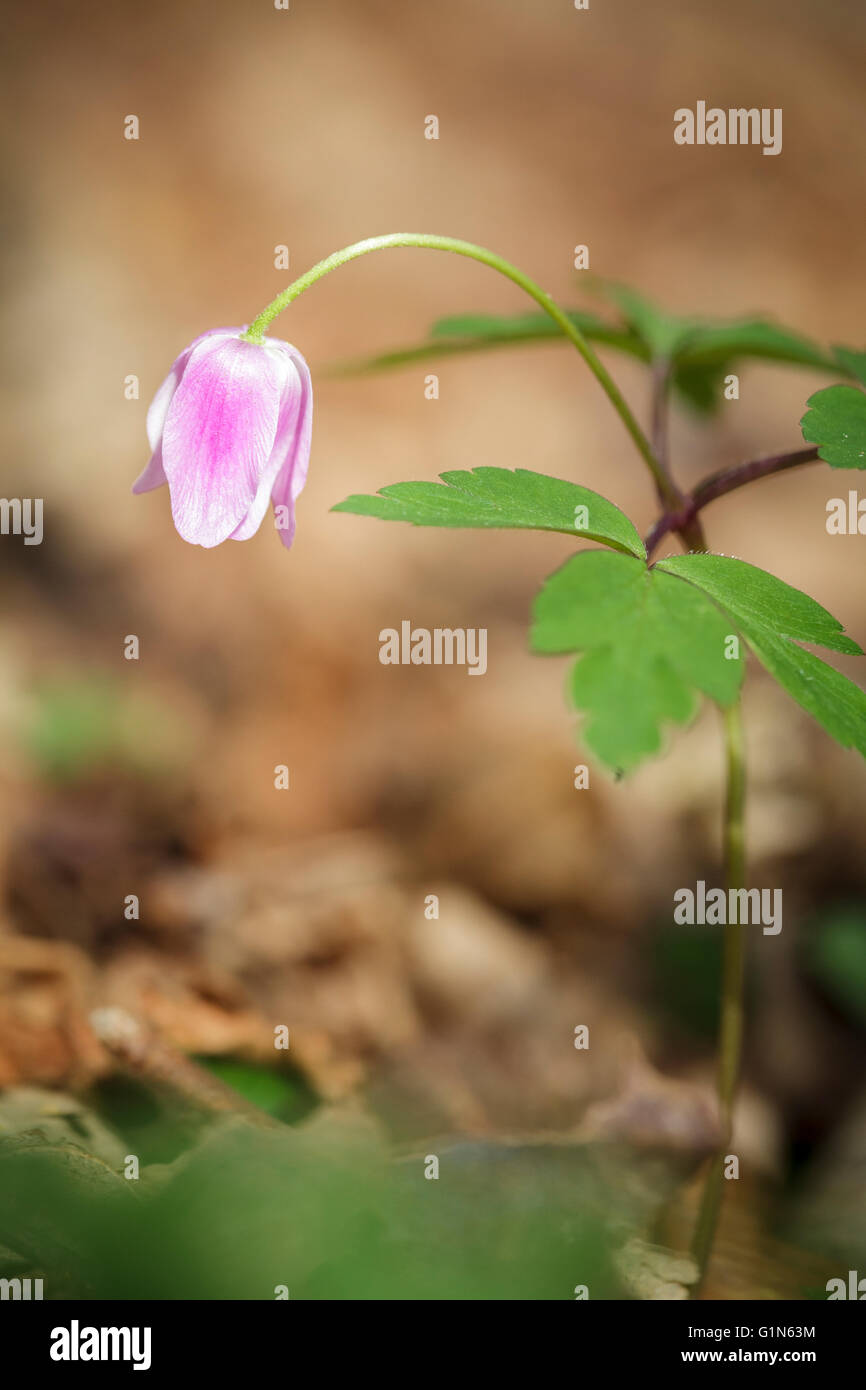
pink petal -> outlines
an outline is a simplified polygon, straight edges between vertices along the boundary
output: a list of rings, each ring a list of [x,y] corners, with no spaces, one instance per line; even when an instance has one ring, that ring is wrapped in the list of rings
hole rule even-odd
[[[168,374],[158,389],[148,409],[146,420],[146,428],[152,455],[148,463],[134,484],[132,490],[133,494],[141,494],[163,485],[167,481],[163,467],[161,451],[161,439],[165,421],[171,401],[184,372],[192,350],[201,342],[214,336],[237,336],[244,330],[234,328],[222,328],[207,331],[181,352],[173,364]]]
[[[272,491],[272,500],[275,508],[281,506],[288,508],[288,525],[277,525],[281,540],[286,549],[291,547],[295,531],[294,503],[305,485],[308,471],[311,445],[313,402],[312,384],[309,369],[302,355],[290,344],[282,344],[298,372],[301,386],[301,395],[294,414],[288,410],[281,411],[275,452],[282,455],[283,461]]]
[[[133,485],[132,490],[133,494],[142,494],[163,485],[167,481],[163,467],[162,458],[162,447],[160,438],[148,463]]]
[[[173,364],[167,376],[158,389],[147,412],[146,427],[151,450],[155,451],[163,430],[165,421],[172,397],[183,375],[191,353],[201,343],[212,338],[238,337],[245,330],[230,327],[209,330],[197,338],[181,352]]]
[[[258,345],[213,333],[195,345],[169,407],[163,431],[163,465],[170,488],[174,524],[184,540],[210,548],[227,539],[246,516],[254,502],[262,475],[273,452],[284,376],[277,359]]]
[[[231,538],[239,541],[248,539],[258,531],[267,509],[277,474],[285,461],[287,444],[293,432],[303,391],[302,382],[293,358],[286,350],[287,345],[280,342],[266,340],[265,348],[274,355],[283,382],[274,447],[267,466],[261,476],[257,493],[246,516],[232,533]]]

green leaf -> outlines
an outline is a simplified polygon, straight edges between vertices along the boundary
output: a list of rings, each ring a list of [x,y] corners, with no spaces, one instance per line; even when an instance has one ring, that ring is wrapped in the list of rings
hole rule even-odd
[[[340,364],[334,369],[340,374],[376,371],[399,367],[446,356],[462,355],[537,341],[556,341],[562,337],[559,327],[545,312],[539,311],[510,316],[474,314],[452,316],[438,320],[432,327],[427,341],[409,348],[395,349],[373,357]],[[567,315],[587,339],[610,346],[645,361],[649,360],[648,350],[638,336],[626,327],[611,324],[591,312],[574,310]]]
[[[669,315],[628,287],[609,284],[603,287],[622,309],[628,324],[646,346],[650,359],[668,358],[672,365],[672,382],[678,394],[699,413],[710,413],[718,406],[725,377],[743,360],[756,359],[833,370],[835,362],[825,351],[810,341],[766,319],[754,318],[725,322]]]
[[[260,1064],[228,1057],[204,1055],[195,1058],[200,1065],[231,1087],[247,1100],[273,1116],[288,1121],[301,1117],[312,1108],[313,1100],[308,1087],[298,1075],[286,1073]]]
[[[604,286],[605,291],[623,312],[627,323],[645,344],[652,359],[664,358],[675,361],[679,350],[692,337],[699,325],[696,320],[681,318],[667,314],[657,306],[629,287],[608,282]]]
[[[800,422],[804,440],[819,445],[819,456],[833,467],[866,469],[866,392],[850,385],[835,385],[816,392],[807,400],[808,410]],[[866,387],[866,352],[858,352],[842,347],[835,347],[835,356],[840,366]]]
[[[676,358],[684,365],[715,367],[741,360],[761,360],[833,371],[835,365],[832,356],[815,343],[767,319],[752,318],[739,320],[700,323],[694,320],[692,336],[684,342]]]
[[[696,364],[692,365],[680,364],[675,367],[673,374],[673,386],[680,399],[699,415],[711,415],[716,411],[721,400],[725,377],[731,372],[733,366],[729,361],[717,366]]]
[[[844,631],[843,625],[814,599],[767,572],[733,557],[711,554],[688,554],[668,558],[659,562],[658,567],[698,585],[740,621],[745,631],[769,631],[774,635],[811,643],[849,654],[861,654],[861,649]]]
[[[531,646],[541,653],[584,652],[573,669],[569,689],[576,708],[588,715],[582,739],[607,766],[625,772],[660,749],[663,723],[686,724],[697,708],[697,691],[726,706],[736,699],[742,676],[742,659],[725,657],[730,625],[713,602],[687,584],[626,556],[596,551],[577,554],[547,580],[534,605]]]
[[[478,346],[499,342],[518,342],[541,338],[559,338],[561,331],[555,321],[545,312],[532,311],[520,315],[504,316],[473,314],[449,316],[435,322],[430,331],[432,341],[479,340]],[[588,338],[607,343],[628,352],[643,355],[642,345],[637,335],[627,328],[611,324],[592,312],[575,310],[566,311],[568,319]]]
[[[849,908],[838,908],[822,920],[808,939],[807,960],[813,972],[851,1017],[862,1025],[866,1025],[866,916],[861,908],[853,906]]]
[[[857,351],[838,345],[834,347],[834,355],[836,359],[849,375],[853,377],[866,387],[866,351]]]
[[[495,467],[482,467],[469,471],[454,471],[441,474],[442,482],[407,482],[387,486],[374,495],[355,495],[336,505],[332,510],[407,522],[416,525],[464,528],[514,528],[556,531],[593,540],[643,559],[646,553],[642,540],[631,521],[607,499],[581,485],[522,469],[512,470]]]
[[[719,604],[745,638],[758,659],[798,703],[844,747],[855,747],[866,757],[866,691],[796,643],[807,642],[848,654],[862,654],[859,646],[845,634],[841,624],[816,601],[773,576],[742,561],[719,555],[689,554],[660,561],[656,568],[689,581]]]
[[[672,382],[679,397],[700,413],[709,413],[718,406],[724,377],[742,360],[757,359],[839,372],[840,364],[847,373],[852,367],[837,355],[835,360],[816,344],[763,318],[724,321],[670,316],[628,287],[608,284],[607,293],[618,302],[626,321],[615,324],[590,311],[568,310],[568,316],[587,339],[647,363],[657,356],[670,356],[673,365]],[[373,371],[408,365],[438,357],[458,355],[540,341],[553,341],[563,337],[556,323],[542,310],[511,316],[468,314],[445,317],[434,324],[425,343],[338,366],[337,372]]]

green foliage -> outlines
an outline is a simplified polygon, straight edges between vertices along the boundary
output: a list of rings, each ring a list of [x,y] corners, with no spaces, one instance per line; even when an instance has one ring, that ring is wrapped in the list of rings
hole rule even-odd
[[[350,373],[385,370],[445,356],[461,355],[544,340],[553,341],[561,337],[560,329],[547,313],[537,311],[513,315],[465,314],[442,318],[433,324],[427,340],[411,348],[397,349],[369,358],[343,364],[336,370]],[[592,312],[573,310],[566,314],[588,340],[607,345],[647,361],[646,348],[637,335],[627,327],[611,324]]]
[[[866,913],[861,906],[838,909],[824,918],[810,935],[807,952],[807,962],[813,974],[827,991],[858,1024],[866,1026]]]
[[[835,346],[834,355],[840,366],[844,368],[849,375],[854,377],[861,384],[866,386],[866,351],[857,351],[841,346]]]
[[[833,467],[866,469],[866,392],[853,385],[834,385],[814,393],[807,402],[809,408],[800,422],[804,440],[819,445],[819,456]],[[855,377],[862,386],[866,387],[866,352],[857,352],[840,347],[835,349],[838,365]]]
[[[569,694],[575,708],[586,714],[585,743],[607,766],[624,773],[661,748],[663,725],[688,723],[701,692],[725,707],[736,699],[742,677],[742,659],[731,651],[731,637],[742,637],[774,678],[837,741],[866,755],[866,692],[798,643],[816,644],[849,655],[861,650],[821,604],[766,572],[732,557],[702,554],[671,557],[647,568],[643,544],[633,524],[609,501],[577,484],[523,470],[481,468],[443,474],[441,482],[395,483],[373,496],[351,496],[333,510],[439,527],[527,528],[576,533],[607,546],[610,551],[578,553],[548,580],[535,602],[531,643],[536,652],[583,654],[570,675]]]
[[[541,653],[585,652],[570,676],[570,693],[575,707],[588,715],[583,737],[588,747],[608,766],[626,772],[660,748],[664,723],[685,724],[695,711],[698,690],[725,707],[736,698],[742,674],[742,661],[731,657],[730,637],[742,636],[762,663],[796,701],[845,747],[855,747],[866,757],[866,692],[797,643],[808,642],[851,655],[860,651],[835,618],[811,598],[764,571],[730,557],[698,554],[673,557],[649,569],[627,557],[601,552],[589,552],[572,558],[548,580],[535,602],[532,647]]]
[[[718,405],[723,379],[743,361],[758,360],[830,370],[835,369],[832,359],[817,345],[767,320],[759,318],[736,320],[727,322],[669,315],[633,290],[623,286],[608,285],[606,290],[623,312],[626,322],[644,346],[648,360],[667,360],[671,363],[673,387],[698,413],[711,413]]]
[[[586,552],[572,558],[548,579],[535,601],[531,641],[534,651],[546,653],[584,652],[569,680],[573,704],[588,715],[583,737],[588,747],[609,767],[626,772],[661,747],[661,727],[666,722],[685,724],[695,712],[699,691],[725,706],[736,700],[742,676],[742,659],[726,657],[726,640],[731,627],[714,603],[692,587],[630,558],[605,552]]]
[[[654,1010],[674,1032],[711,1045],[717,1036],[720,1012],[720,983],[723,954],[723,927],[707,925],[698,932],[684,932],[682,928],[669,922],[661,922],[643,937],[648,972],[653,988]]]
[[[612,1259],[627,1234],[642,1233],[653,1213],[654,1191],[642,1177],[640,1160],[623,1155],[617,1166],[583,1146],[436,1145],[443,1180],[425,1181],[424,1149],[413,1159],[394,1160],[372,1136],[372,1126],[341,1127],[259,1128],[235,1119],[214,1124],[170,1165],[142,1166],[140,1182],[125,1181],[120,1170],[78,1147],[47,1146],[36,1131],[27,1147],[0,1145],[0,1276],[9,1257],[44,1272],[46,1299],[272,1300],[282,1286],[293,1300],[572,1300],[575,1283],[588,1284],[595,1299],[625,1296]]]
[[[163,774],[184,757],[190,735],[178,715],[167,716],[165,709],[145,696],[126,690],[120,681],[108,675],[87,673],[58,677],[42,683],[34,693],[22,731],[22,745],[43,776],[57,782],[70,781],[110,766],[120,766],[146,775]]]
[[[659,562],[657,569],[689,581],[720,605],[761,662],[797,702],[843,746],[856,748],[866,757],[866,691],[796,643],[807,642],[850,655],[862,652],[858,645],[843,633],[842,625],[816,601],[773,576],[742,561],[727,556],[694,554],[674,557]]]
[[[483,467],[468,471],[452,471],[441,475],[442,482],[405,482],[385,487],[376,495],[355,495],[336,505],[332,510],[430,526],[466,528],[517,528],[557,531],[602,543],[634,556],[645,557],[645,547],[633,524],[621,511],[599,494],[571,482],[520,469]]]
[[[635,291],[623,286],[605,285],[605,291],[617,304],[624,319],[613,323],[590,311],[568,310],[568,317],[589,341],[607,346],[647,363],[660,357],[671,360],[673,386],[680,399],[700,413],[710,413],[718,406],[722,381],[741,361],[760,360],[836,372],[857,374],[854,365],[838,349],[835,359],[816,344],[768,320],[756,317],[728,321],[670,316]],[[557,324],[543,311],[512,316],[465,314],[443,318],[432,325],[426,342],[343,366],[348,371],[382,370],[440,357],[561,338]]]
[[[307,1114],[312,1107],[313,1101],[309,1089],[300,1076],[251,1062],[225,1057],[200,1056],[196,1059],[200,1065],[231,1087],[252,1104],[271,1115],[289,1123]]]
[[[40,692],[35,702],[25,740],[30,755],[50,776],[63,780],[76,776],[81,770],[114,756],[120,743],[120,707],[117,692],[109,681],[83,680],[48,685]]]
[[[625,286],[608,283],[603,285],[604,290],[620,309],[628,325],[646,347],[650,359],[676,360],[678,350],[687,343],[698,327],[698,321],[669,315],[634,290]]]
[[[430,330],[430,342],[455,343],[460,340],[476,349],[499,342],[519,343],[546,337],[555,338],[561,336],[559,327],[547,313],[531,311],[519,315],[509,316],[470,314],[448,316],[435,322]],[[566,315],[586,338],[637,356],[644,356],[644,349],[639,336],[629,326],[612,324],[593,312],[582,310],[569,310]]]

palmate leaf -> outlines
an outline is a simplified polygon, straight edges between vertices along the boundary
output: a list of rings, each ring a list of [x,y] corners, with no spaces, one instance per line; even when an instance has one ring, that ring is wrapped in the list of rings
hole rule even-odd
[[[834,385],[814,393],[807,402],[809,408],[800,422],[804,440],[819,445],[819,456],[833,467],[866,469],[866,391],[851,385]],[[840,367],[855,377],[862,386],[866,387],[866,352],[856,352],[843,348],[836,348],[836,356]]]
[[[730,648],[731,625],[715,604],[692,586],[626,556],[597,551],[575,555],[546,581],[534,604],[531,646],[540,653],[584,652],[571,673],[570,694],[576,708],[588,715],[582,736],[587,746],[608,766],[623,773],[660,749],[664,723],[686,724],[696,710],[700,691],[726,707],[736,699],[742,678],[743,658]]]
[[[453,471],[441,474],[441,482],[406,482],[387,486],[374,495],[352,495],[331,510],[429,526],[456,528],[500,528],[556,531],[598,542],[643,559],[647,552],[634,524],[611,502],[591,490],[571,482],[522,469],[512,470],[495,467],[480,467],[470,471]]]
[[[703,693],[725,708],[737,699],[743,672],[740,637],[789,694],[839,742],[866,755],[866,691],[798,644],[816,644],[844,654],[863,654],[838,621],[812,598],[762,570],[732,557],[704,554],[673,556],[648,567],[644,545],[630,520],[605,498],[577,484],[524,470],[485,468],[443,474],[441,482],[396,483],[373,495],[354,495],[333,510],[436,527],[541,529],[580,535],[610,549],[577,553],[546,581],[534,604],[531,646],[541,653],[581,653],[570,677],[570,694],[575,707],[586,715],[585,744],[609,767],[625,772],[661,748],[664,725],[688,723]]]
[[[806,642],[849,654],[861,654],[860,646],[845,634],[840,623],[816,601],[768,573],[739,560],[719,555],[689,554],[660,561],[655,568],[687,581],[718,603],[761,662],[797,702],[841,745],[855,748],[866,757],[866,691],[797,643]]]
[[[587,716],[582,736],[587,746],[609,767],[625,772],[661,748],[664,724],[685,724],[695,711],[699,692],[725,707],[736,699],[744,665],[731,637],[741,637],[780,684],[837,741],[866,755],[866,692],[797,643],[806,642],[853,654],[861,651],[835,618],[813,599],[763,571],[731,557],[697,554],[673,557],[649,568],[630,557],[602,552],[586,552],[572,558],[546,582],[535,602],[531,638],[533,650],[544,653],[582,652],[570,677],[570,694],[575,707]]]

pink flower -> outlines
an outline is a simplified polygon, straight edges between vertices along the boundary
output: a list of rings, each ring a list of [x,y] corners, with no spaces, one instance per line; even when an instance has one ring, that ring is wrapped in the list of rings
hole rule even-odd
[[[154,397],[147,414],[147,432],[153,456],[133,487],[133,493],[143,493],[168,482],[175,528],[185,541],[211,548],[230,538],[245,541],[258,531],[270,501],[275,505],[275,522],[285,547],[291,547],[295,529],[294,504],[307,479],[312,425],[312,389],[309,369],[301,354],[290,344],[269,337],[259,346],[242,339],[243,328],[220,328],[203,334],[181,353]]]

